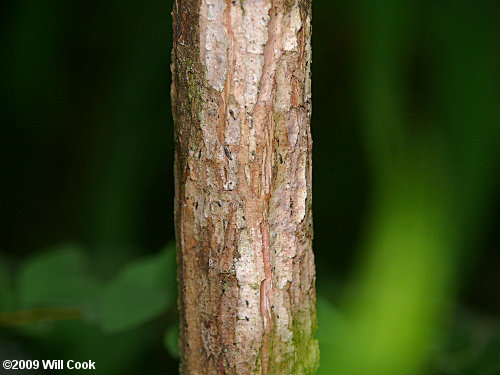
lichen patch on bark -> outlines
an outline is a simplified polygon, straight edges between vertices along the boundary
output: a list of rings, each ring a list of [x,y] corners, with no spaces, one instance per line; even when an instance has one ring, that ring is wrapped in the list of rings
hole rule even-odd
[[[202,60],[206,67],[206,79],[209,85],[218,91],[223,90],[227,72],[228,58],[227,54],[228,42],[227,32],[223,21],[223,17],[226,7],[226,0],[202,0],[200,10],[200,55]]]

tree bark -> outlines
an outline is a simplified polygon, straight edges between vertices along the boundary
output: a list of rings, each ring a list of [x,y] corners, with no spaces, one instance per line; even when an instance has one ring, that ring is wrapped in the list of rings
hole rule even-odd
[[[181,319],[181,374],[314,374],[320,357],[314,333],[316,328],[315,295],[315,272],[312,248],[311,177],[311,141],[310,124],[311,102],[310,68],[311,58],[311,0],[175,0],[173,15],[174,34],[172,100],[175,129],[176,230],[178,253],[179,304]]]

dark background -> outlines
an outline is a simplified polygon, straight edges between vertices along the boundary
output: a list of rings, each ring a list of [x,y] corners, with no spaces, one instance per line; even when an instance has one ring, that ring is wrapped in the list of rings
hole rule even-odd
[[[319,336],[322,353],[320,374],[500,374],[499,204],[498,187],[498,30],[495,25],[499,6],[492,1],[342,1],[314,0],[313,27],[314,248],[317,261],[319,304]],[[144,262],[166,256],[163,266],[173,275],[173,128],[170,106],[171,1],[13,0],[0,4],[0,66],[1,177],[0,211],[0,360],[17,358],[95,360],[99,373],[177,373],[175,290],[171,277],[166,291]],[[144,315],[129,317],[137,306],[149,303],[134,289],[120,297],[122,279],[138,277],[152,293],[168,293],[169,301],[145,307]],[[68,320],[49,309],[75,307],[84,312],[80,320]],[[31,311],[26,320],[18,311]],[[136,265],[139,271],[126,271]]]

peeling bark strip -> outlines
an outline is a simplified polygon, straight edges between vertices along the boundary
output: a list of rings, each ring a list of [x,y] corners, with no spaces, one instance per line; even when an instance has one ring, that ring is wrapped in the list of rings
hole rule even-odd
[[[315,299],[315,273],[312,249],[311,180],[311,140],[310,127],[311,97],[310,74],[311,51],[310,40],[311,0],[176,0],[173,13],[174,31],[172,100],[175,123],[176,155],[176,229],[178,252],[181,325],[181,373],[186,374],[314,374],[318,361],[318,346],[313,336],[316,328]]]

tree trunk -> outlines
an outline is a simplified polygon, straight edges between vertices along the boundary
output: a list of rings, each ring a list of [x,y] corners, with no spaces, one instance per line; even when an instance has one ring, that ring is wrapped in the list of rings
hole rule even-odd
[[[315,272],[312,248],[311,181],[311,141],[310,126],[311,100],[310,72],[311,54],[310,38],[311,0],[175,0],[173,15],[174,30],[172,99],[175,124],[176,231],[178,251],[179,302],[181,319],[181,374],[312,374],[316,371],[319,355],[314,332],[316,328],[315,297]]]

